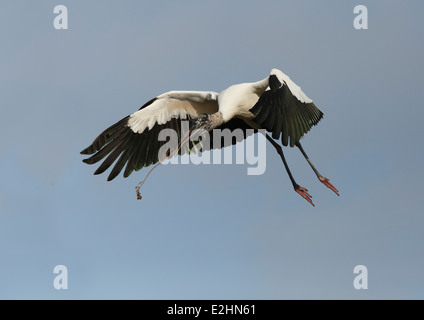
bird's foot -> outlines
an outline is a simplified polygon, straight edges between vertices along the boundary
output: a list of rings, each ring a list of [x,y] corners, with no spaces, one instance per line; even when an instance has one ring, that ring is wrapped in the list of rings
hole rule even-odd
[[[319,179],[322,183],[333,191],[339,196],[338,190],[329,182],[329,179],[321,176],[320,178],[319,176]]]
[[[307,189],[298,185],[295,187],[295,191],[299,194],[305,199],[312,205],[315,206],[311,199],[313,197],[306,191],[308,191]]]

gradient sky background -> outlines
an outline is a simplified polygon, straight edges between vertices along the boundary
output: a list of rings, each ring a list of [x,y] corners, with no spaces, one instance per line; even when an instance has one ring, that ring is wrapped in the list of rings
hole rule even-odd
[[[423,111],[424,2],[417,1],[84,1],[5,1],[0,2],[0,107],[0,299],[424,299],[423,167],[422,129]],[[297,83],[325,114],[324,119],[303,139],[303,146],[317,167],[340,191],[340,198],[320,183],[297,149],[286,150],[286,156],[296,180],[312,193],[315,209],[294,192],[280,159],[270,144],[267,148],[267,170],[263,176],[247,176],[246,165],[169,165],[156,168],[143,188],[143,200],[137,201],[134,188],[149,170],[145,170],[106,183],[107,175],[93,176],[96,167],[83,164],[80,153],[103,129],[131,113],[154,96],[170,90],[222,90],[231,84],[261,80],[275,67],[284,71]],[[68,7],[69,30],[53,29],[53,8],[61,3]],[[359,4],[368,6],[369,30],[355,30],[353,7]],[[368,290],[353,289],[353,268],[361,263],[368,268]],[[53,268],[61,264],[67,266],[69,290],[55,290]]]

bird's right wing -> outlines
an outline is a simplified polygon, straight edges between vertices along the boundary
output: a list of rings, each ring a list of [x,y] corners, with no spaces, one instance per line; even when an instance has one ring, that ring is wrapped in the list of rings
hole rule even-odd
[[[293,147],[297,141],[322,119],[323,114],[298,86],[286,75],[279,70],[273,69],[269,78],[269,87],[260,97],[256,104],[250,110],[255,116],[254,121],[262,127],[271,132],[274,139],[278,139],[282,135],[281,139],[284,146],[288,145],[290,139],[290,146]]]
[[[206,113],[210,114],[218,111],[217,93],[202,91],[171,91],[156,97],[145,104],[136,112],[124,118],[105,130],[94,140],[90,146],[80,152],[92,156],[82,161],[88,164],[94,164],[106,157],[94,174],[101,174],[106,170],[118,159],[107,180],[113,180],[121,171],[125,165],[124,177],[129,176],[134,171],[146,167],[159,161],[159,149],[168,141],[159,141],[159,133],[164,129],[174,129],[180,142],[182,137],[182,120],[192,121],[197,118],[199,114]],[[180,150],[179,155],[189,152],[194,145],[185,144],[185,148]]]

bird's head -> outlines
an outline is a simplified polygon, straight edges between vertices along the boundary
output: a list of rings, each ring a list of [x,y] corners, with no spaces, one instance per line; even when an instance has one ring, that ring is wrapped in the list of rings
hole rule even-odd
[[[207,114],[203,113],[205,114],[200,114],[190,127],[190,131],[193,132],[197,130],[202,129],[208,131],[212,129],[211,124],[212,126],[212,122],[209,114]]]
[[[201,136],[204,131],[208,132],[220,126],[224,122],[222,114],[220,111],[210,114],[203,113],[198,116],[192,123],[190,129],[190,133],[198,132]]]

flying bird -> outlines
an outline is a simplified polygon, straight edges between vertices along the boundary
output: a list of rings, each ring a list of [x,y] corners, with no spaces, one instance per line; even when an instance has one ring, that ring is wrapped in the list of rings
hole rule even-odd
[[[108,177],[108,181],[113,179],[125,168],[123,176],[127,177],[133,172],[161,161],[159,150],[165,142],[158,139],[160,131],[166,128],[175,129],[181,142],[184,138],[181,121],[185,120],[189,122],[190,133],[200,129],[208,131],[212,141],[214,129],[242,129],[246,139],[248,129],[264,129],[267,140],[272,144],[281,158],[295,191],[313,205],[312,198],[307,189],[296,183],[286,161],[281,145],[277,142],[280,138],[283,146],[297,147],[303,155],[320,181],[338,195],[338,190],[315,168],[299,141],[308,131],[322,119],[323,114],[306,94],[288,76],[278,69],[272,69],[269,76],[260,81],[233,85],[219,93],[211,91],[170,91],[153,98],[132,114],[125,117],[102,132],[81,154],[92,155],[82,161],[88,164],[94,164],[106,158],[93,174],[101,174],[116,161]],[[179,155],[199,150],[188,143],[183,148],[180,141]],[[232,144],[237,143],[237,139],[233,139]],[[177,155],[169,153],[165,156]]]

